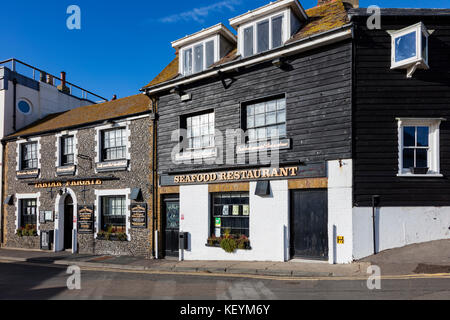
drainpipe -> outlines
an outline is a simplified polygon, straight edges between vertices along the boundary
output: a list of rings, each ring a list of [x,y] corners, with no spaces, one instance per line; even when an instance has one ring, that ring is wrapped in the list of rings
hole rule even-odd
[[[373,244],[374,254],[375,256],[378,252],[377,253],[376,234],[377,229],[376,226],[376,208],[378,207],[380,200],[380,196],[376,195],[375,195],[373,196],[372,197],[372,213],[373,231]]]
[[[157,137],[157,116],[158,98],[154,96],[150,95],[145,92],[147,96],[151,101],[152,114],[151,118],[152,122],[152,201],[153,218],[152,229],[152,235],[154,243],[153,248],[153,256],[155,259],[159,259],[159,245],[158,218],[157,213],[158,193],[158,189],[156,176],[157,172],[157,159],[156,155]]]

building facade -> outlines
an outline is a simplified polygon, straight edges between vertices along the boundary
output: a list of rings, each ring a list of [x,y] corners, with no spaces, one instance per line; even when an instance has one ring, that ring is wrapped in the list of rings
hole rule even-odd
[[[4,246],[8,248],[45,249],[57,251],[70,250],[75,253],[122,255],[152,257],[152,160],[153,152],[152,147],[151,102],[143,94],[101,104],[78,108],[61,114],[53,115],[5,139],[6,173],[4,216]]]
[[[450,67],[449,59],[450,29],[449,10],[429,9],[381,9],[381,29],[368,30],[367,23],[368,15],[366,9],[350,10],[351,19],[355,26],[354,121],[354,132],[353,225],[353,246],[346,259],[358,259],[380,251],[416,243],[450,238],[450,183],[448,177],[450,173],[450,85],[448,78]]]
[[[160,213],[158,254],[190,260],[238,260],[285,261],[296,258],[326,260],[330,263],[348,263],[383,250],[450,237],[450,218],[447,171],[448,123],[448,10],[383,9],[380,16],[374,18],[367,9],[358,9],[357,2],[338,1],[320,1],[317,7],[304,11],[298,1],[278,1],[229,20],[237,35],[233,41],[224,25],[217,25],[172,43],[177,57],[142,92],[157,100],[158,208]],[[223,42],[235,45],[226,53],[222,50]],[[380,26],[367,24],[381,18]],[[180,234],[185,241],[177,241]]]
[[[174,255],[187,260],[228,260],[285,261],[295,258],[319,259],[334,262],[336,247],[333,235],[347,227],[341,216],[342,208],[352,203],[342,203],[341,198],[352,193],[352,34],[345,5],[338,1],[305,11],[297,1],[279,1],[230,20],[238,35],[230,51],[222,55],[220,39],[228,33],[224,26],[216,26],[174,42],[177,57],[143,92],[157,100],[157,140],[160,224],[159,253],[167,256]],[[216,37],[215,52],[208,61],[207,42]],[[269,41],[259,41],[255,32],[266,32]],[[188,239],[179,250],[178,233]],[[265,162],[260,156],[266,153],[271,160]],[[224,245],[230,241],[232,248],[227,251]],[[235,130],[244,134],[234,138]]]
[[[99,101],[105,101],[105,99],[93,93],[66,81],[66,75],[63,71],[60,78],[15,59],[0,62],[0,139],[12,134],[17,131],[53,113],[62,112],[83,106],[87,106]],[[3,144],[0,148],[0,168],[3,172],[2,166],[4,162],[3,155]],[[2,182],[2,177],[0,177],[0,185]],[[0,190],[0,197],[3,197]]]

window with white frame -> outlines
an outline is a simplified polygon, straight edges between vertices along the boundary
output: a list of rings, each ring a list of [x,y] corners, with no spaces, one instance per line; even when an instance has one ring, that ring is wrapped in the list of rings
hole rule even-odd
[[[60,165],[62,166],[66,166],[73,165],[75,162],[74,140],[74,136],[64,136],[60,138],[61,156],[61,161]]]
[[[399,125],[399,176],[408,175],[440,175],[439,142],[439,129],[442,119],[398,119]]]
[[[191,74],[201,72],[210,67],[217,59],[217,55],[216,51],[217,45],[217,37],[213,37],[197,43],[191,45],[181,49],[182,63],[181,65],[182,69],[181,71],[184,76],[191,75]]]
[[[38,167],[38,143],[36,142],[32,142],[30,143],[25,143],[21,144],[20,151],[21,162],[20,169],[22,170],[37,169]]]
[[[284,138],[286,135],[286,101],[284,97],[283,98],[268,100],[261,102],[249,104],[245,105],[246,123],[246,127],[250,143],[260,141],[264,141],[275,138]]]
[[[215,133],[215,119],[214,112],[210,112],[202,114],[193,116],[186,116],[186,125],[188,144],[188,149],[192,150],[196,150],[209,148],[213,148],[215,145],[215,139],[214,141]]]
[[[392,39],[392,69],[419,65],[423,68],[428,68],[428,44],[429,32],[423,23],[419,23],[397,31],[390,31]]]
[[[286,13],[278,13],[250,23],[245,25],[240,28],[241,50],[240,50],[243,57],[247,57],[273,49],[281,47],[287,39],[286,20]]]
[[[102,131],[102,161],[108,161],[121,160],[126,159],[127,137],[126,128],[116,128]]]

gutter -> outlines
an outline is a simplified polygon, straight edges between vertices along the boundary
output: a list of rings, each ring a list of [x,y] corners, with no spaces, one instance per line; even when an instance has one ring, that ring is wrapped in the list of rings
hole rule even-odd
[[[214,68],[213,70],[207,70],[196,75],[170,81],[153,87],[143,88],[139,90],[148,95],[157,93],[174,88],[175,86],[187,84],[217,75],[226,72],[234,70],[238,68],[254,65],[263,62],[272,60],[281,56],[287,56],[313,49],[317,47],[351,38],[353,37],[353,23],[350,23],[341,27],[322,33],[308,37],[292,43],[290,43],[281,50],[279,49],[269,51],[250,58],[233,61]]]

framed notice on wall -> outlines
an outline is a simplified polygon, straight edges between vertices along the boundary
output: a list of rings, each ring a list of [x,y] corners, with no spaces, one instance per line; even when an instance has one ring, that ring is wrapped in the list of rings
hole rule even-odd
[[[141,229],[147,228],[147,204],[145,203],[139,203],[131,205],[131,210],[130,223],[132,228],[143,228]]]
[[[85,205],[81,206],[78,206],[78,233],[81,234],[92,234],[94,231],[94,206],[92,205]]]

